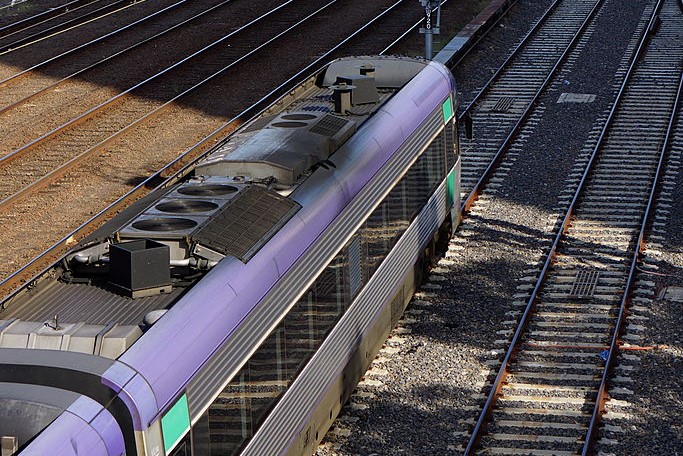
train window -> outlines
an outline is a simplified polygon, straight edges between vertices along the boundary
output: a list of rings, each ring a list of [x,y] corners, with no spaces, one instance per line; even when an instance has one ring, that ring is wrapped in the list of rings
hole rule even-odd
[[[192,456],[191,447],[191,443],[190,445],[191,439],[189,432],[183,439],[173,450],[168,456]]]
[[[346,309],[351,299],[348,290],[348,249],[345,249],[334,258],[242,369],[209,408],[208,421],[210,440],[210,455],[228,455],[236,453],[246,444],[277,400],[290,384],[303,366],[314,353]]]
[[[368,262],[368,275],[372,275],[386,255],[393,247],[397,241],[427,201],[435,189],[445,177],[447,169],[446,156],[447,135],[445,131],[437,136],[402,179],[392,190],[384,201],[369,218],[363,229],[363,239],[366,244],[369,257]]]
[[[198,421],[193,427],[192,432],[192,456],[211,456],[211,445],[209,421],[209,414],[207,411]]]

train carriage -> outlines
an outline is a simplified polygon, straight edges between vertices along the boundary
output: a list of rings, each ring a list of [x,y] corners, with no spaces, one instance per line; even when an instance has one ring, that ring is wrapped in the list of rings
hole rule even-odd
[[[311,454],[402,313],[434,252],[434,243],[447,238],[459,219],[460,170],[455,115],[455,83],[448,69],[437,63],[399,57],[347,57],[330,63],[219,144],[196,164],[191,176],[156,191],[108,223],[31,284],[4,301],[0,320],[0,432],[8,454],[149,455]]]

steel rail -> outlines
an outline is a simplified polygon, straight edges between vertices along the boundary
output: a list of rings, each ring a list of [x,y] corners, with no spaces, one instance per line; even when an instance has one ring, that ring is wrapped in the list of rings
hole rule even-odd
[[[179,1],[140,19],[118,29],[108,33],[86,43],[79,45],[74,48],[52,57],[44,61],[29,67],[3,80],[0,80],[0,88],[7,83],[41,68],[46,65],[59,59],[70,55],[87,47],[98,43],[126,30],[164,13],[178,6],[188,2],[191,0],[179,0]]]
[[[5,11],[2,10],[7,10],[16,7],[28,0],[17,0],[19,1],[11,2],[8,4],[0,5],[0,12],[4,13]]]
[[[603,129],[593,150],[577,188],[550,249],[546,256],[545,262],[512,338],[484,406],[476,424],[464,453],[466,455],[472,454],[479,443],[491,416],[496,399],[500,394],[507,375],[508,366],[527,327],[530,316],[533,312],[537,298],[544,283],[551,265],[554,260],[558,247],[569,225],[579,198],[591,172],[606,134],[609,130],[634,68],[647,42],[654,25],[663,0],[658,0],[648,25],[644,32],[637,50],[632,56],[630,65],[628,70]]]
[[[236,0],[225,0],[167,29],[106,57],[59,80],[23,98],[4,107],[0,107],[0,114],[16,108],[34,99],[49,90],[54,90],[68,81],[118,57],[167,34],[211,12],[235,1]],[[143,19],[146,20],[164,11],[166,11],[188,1],[189,0],[183,0]],[[128,29],[130,26],[126,26],[120,30]],[[142,20],[134,22],[138,25]],[[2,81],[0,88],[4,83]]]
[[[23,46],[74,28],[92,21],[97,18],[103,17],[114,12],[120,11],[129,7],[136,3],[135,0],[119,0],[92,11],[88,12],[64,22],[55,25],[43,30],[38,31],[30,35],[16,40],[8,44],[0,45],[0,53],[19,48]],[[1,41],[8,37],[22,32],[29,29],[22,29],[8,34],[0,38]],[[41,24],[36,24],[30,27],[35,27]],[[84,8],[89,5],[85,5],[79,8]]]
[[[421,19],[416,22],[408,29],[396,39],[382,50],[378,55],[383,55],[390,51],[396,45],[403,40],[410,34],[416,31],[422,24],[423,20]],[[505,10],[496,21],[493,22],[491,28],[497,24],[505,15],[509,10],[516,0],[511,0],[512,2]],[[483,37],[483,35],[476,39],[472,44],[472,46],[476,45]],[[440,4],[442,6],[448,3],[448,0],[442,0]],[[433,12],[437,11],[438,8],[435,7],[432,11]],[[463,58],[466,53],[461,56],[459,60]],[[453,66],[457,64],[455,61],[452,65]],[[437,53],[435,51],[435,56]]]
[[[102,103],[94,107],[36,139],[0,158],[0,166],[5,165],[20,157],[34,147],[61,133],[68,127],[74,126],[87,120],[105,108],[110,107],[115,103],[123,101],[124,97],[130,96],[133,91],[173,70],[194,58],[211,50],[216,46],[252,26],[293,2],[295,0],[287,0],[286,2],[265,14],[257,18],[219,39],[152,76],[140,82]],[[243,59],[244,57],[237,60],[230,65],[222,69],[169,100],[152,112],[155,112],[162,108],[166,108],[179,99],[204,84]],[[247,57],[279,37],[282,33],[246,54]],[[339,0],[332,0],[328,5],[333,4]],[[144,116],[135,122],[138,122],[148,116]],[[5,201],[1,201],[0,206],[4,205]],[[127,128],[135,124],[130,124]],[[320,10],[325,9],[327,5]]]
[[[246,120],[253,118],[268,109],[279,95],[285,93],[306,74],[312,74],[315,68],[319,67],[345,44],[366,30],[406,0],[397,0],[395,3],[309,64],[263,97],[251,106],[189,148],[170,163],[149,177],[78,227],[35,258],[0,282],[0,309],[26,284],[30,285],[51,269],[53,263],[64,257],[77,241],[83,239],[108,220],[133,202],[141,198],[146,194],[169,186],[186,176],[200,159],[225,142],[227,138],[212,145],[216,138],[223,137]]]
[[[619,350],[619,336],[621,335],[631,301],[630,297],[635,285],[635,278],[640,260],[641,254],[645,247],[645,237],[651,216],[654,211],[655,200],[658,193],[659,183],[664,173],[665,167],[665,161],[674,130],[683,92],[683,60],[681,66],[681,72],[676,97],[660,154],[658,163],[647,204],[642,220],[638,239],[632,259],[623,297],[620,304],[619,311],[603,372],[592,416],[589,424],[585,441],[582,452],[582,456],[590,455],[604,409],[604,405],[607,398],[607,385],[613,369],[616,358],[616,354]]]
[[[461,214],[465,214],[474,203],[478,197],[480,192],[488,182],[494,170],[503,158],[506,150],[520,131],[523,124],[527,121],[533,110],[538,100],[553,80],[557,71],[567,58],[577,42],[603,4],[605,0],[597,0],[595,5],[578,30],[543,82],[534,95],[532,99],[516,122],[498,150],[491,160],[478,180],[462,203],[461,208]],[[488,87],[488,84],[475,98],[476,101],[480,96]],[[473,105],[474,101],[466,108],[466,113]],[[509,59],[502,65],[507,66]],[[557,0],[553,5],[553,7],[557,4]]]
[[[555,0],[548,8],[541,18],[537,22],[534,26],[525,36],[503,63],[490,78],[484,86],[474,98],[467,106],[458,118],[458,122],[463,122],[473,107],[488,90],[503,72],[503,71],[509,67],[513,59],[516,58],[521,51],[551,15],[560,3],[563,0]]]
[[[45,10],[39,13],[0,27],[0,38],[8,35],[16,30],[21,30],[21,27],[27,28],[38,23],[41,23],[65,13],[73,10],[74,7],[78,8],[92,3],[96,3],[103,0],[74,0],[59,6]],[[8,8],[12,5],[8,5],[0,9]]]
[[[383,55],[390,51],[391,48],[395,46],[409,35],[414,32],[423,24],[423,20],[421,19],[408,29],[378,54]],[[497,24],[498,24],[516,1],[517,0],[512,0],[510,5],[506,7],[504,12],[494,21],[488,29],[492,29]],[[484,34],[473,41],[469,48],[470,50],[486,35]],[[469,51],[462,54],[459,59],[451,64],[451,67],[456,66]],[[442,6],[448,3],[448,0],[442,0],[440,4]],[[434,8],[431,12],[435,12],[439,8]],[[439,53],[436,51],[435,55]]]

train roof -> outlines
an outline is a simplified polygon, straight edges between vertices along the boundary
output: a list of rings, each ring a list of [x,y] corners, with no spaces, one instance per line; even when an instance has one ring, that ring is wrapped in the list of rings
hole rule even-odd
[[[372,56],[339,59],[298,86],[225,140],[197,165],[193,178],[171,187],[153,193],[113,220],[80,245],[86,256],[106,256],[111,245],[145,243],[144,247],[133,246],[121,255],[135,256],[139,250],[150,251],[150,241],[170,246],[170,260],[186,259],[189,250],[203,254],[212,265],[226,257],[234,257],[246,263],[301,206],[288,196],[319,167],[330,167],[329,158],[394,94],[426,66],[427,62],[416,59]],[[116,358],[143,333],[145,316],[155,311],[168,308],[194,284],[195,279],[174,282],[166,277],[165,285],[146,295],[133,296],[126,291],[135,277],[123,277],[124,285],[112,283],[109,264],[82,266],[76,260],[85,255],[77,248],[63,261],[28,287],[4,301],[0,317],[0,348],[50,348],[83,351],[95,346],[93,354]],[[346,104],[338,99],[345,96],[349,98]],[[122,274],[131,273],[126,265]]]

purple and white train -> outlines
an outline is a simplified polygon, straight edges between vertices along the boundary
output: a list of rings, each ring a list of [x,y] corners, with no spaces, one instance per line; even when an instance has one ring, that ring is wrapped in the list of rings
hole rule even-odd
[[[252,455],[311,454],[401,315],[439,241],[447,238],[459,219],[460,167],[457,140],[455,84],[451,73],[441,64],[399,57],[341,58],[324,67],[215,147],[198,162],[190,177],[153,192],[101,228],[35,281],[3,302],[0,314],[0,430],[3,455]]]

